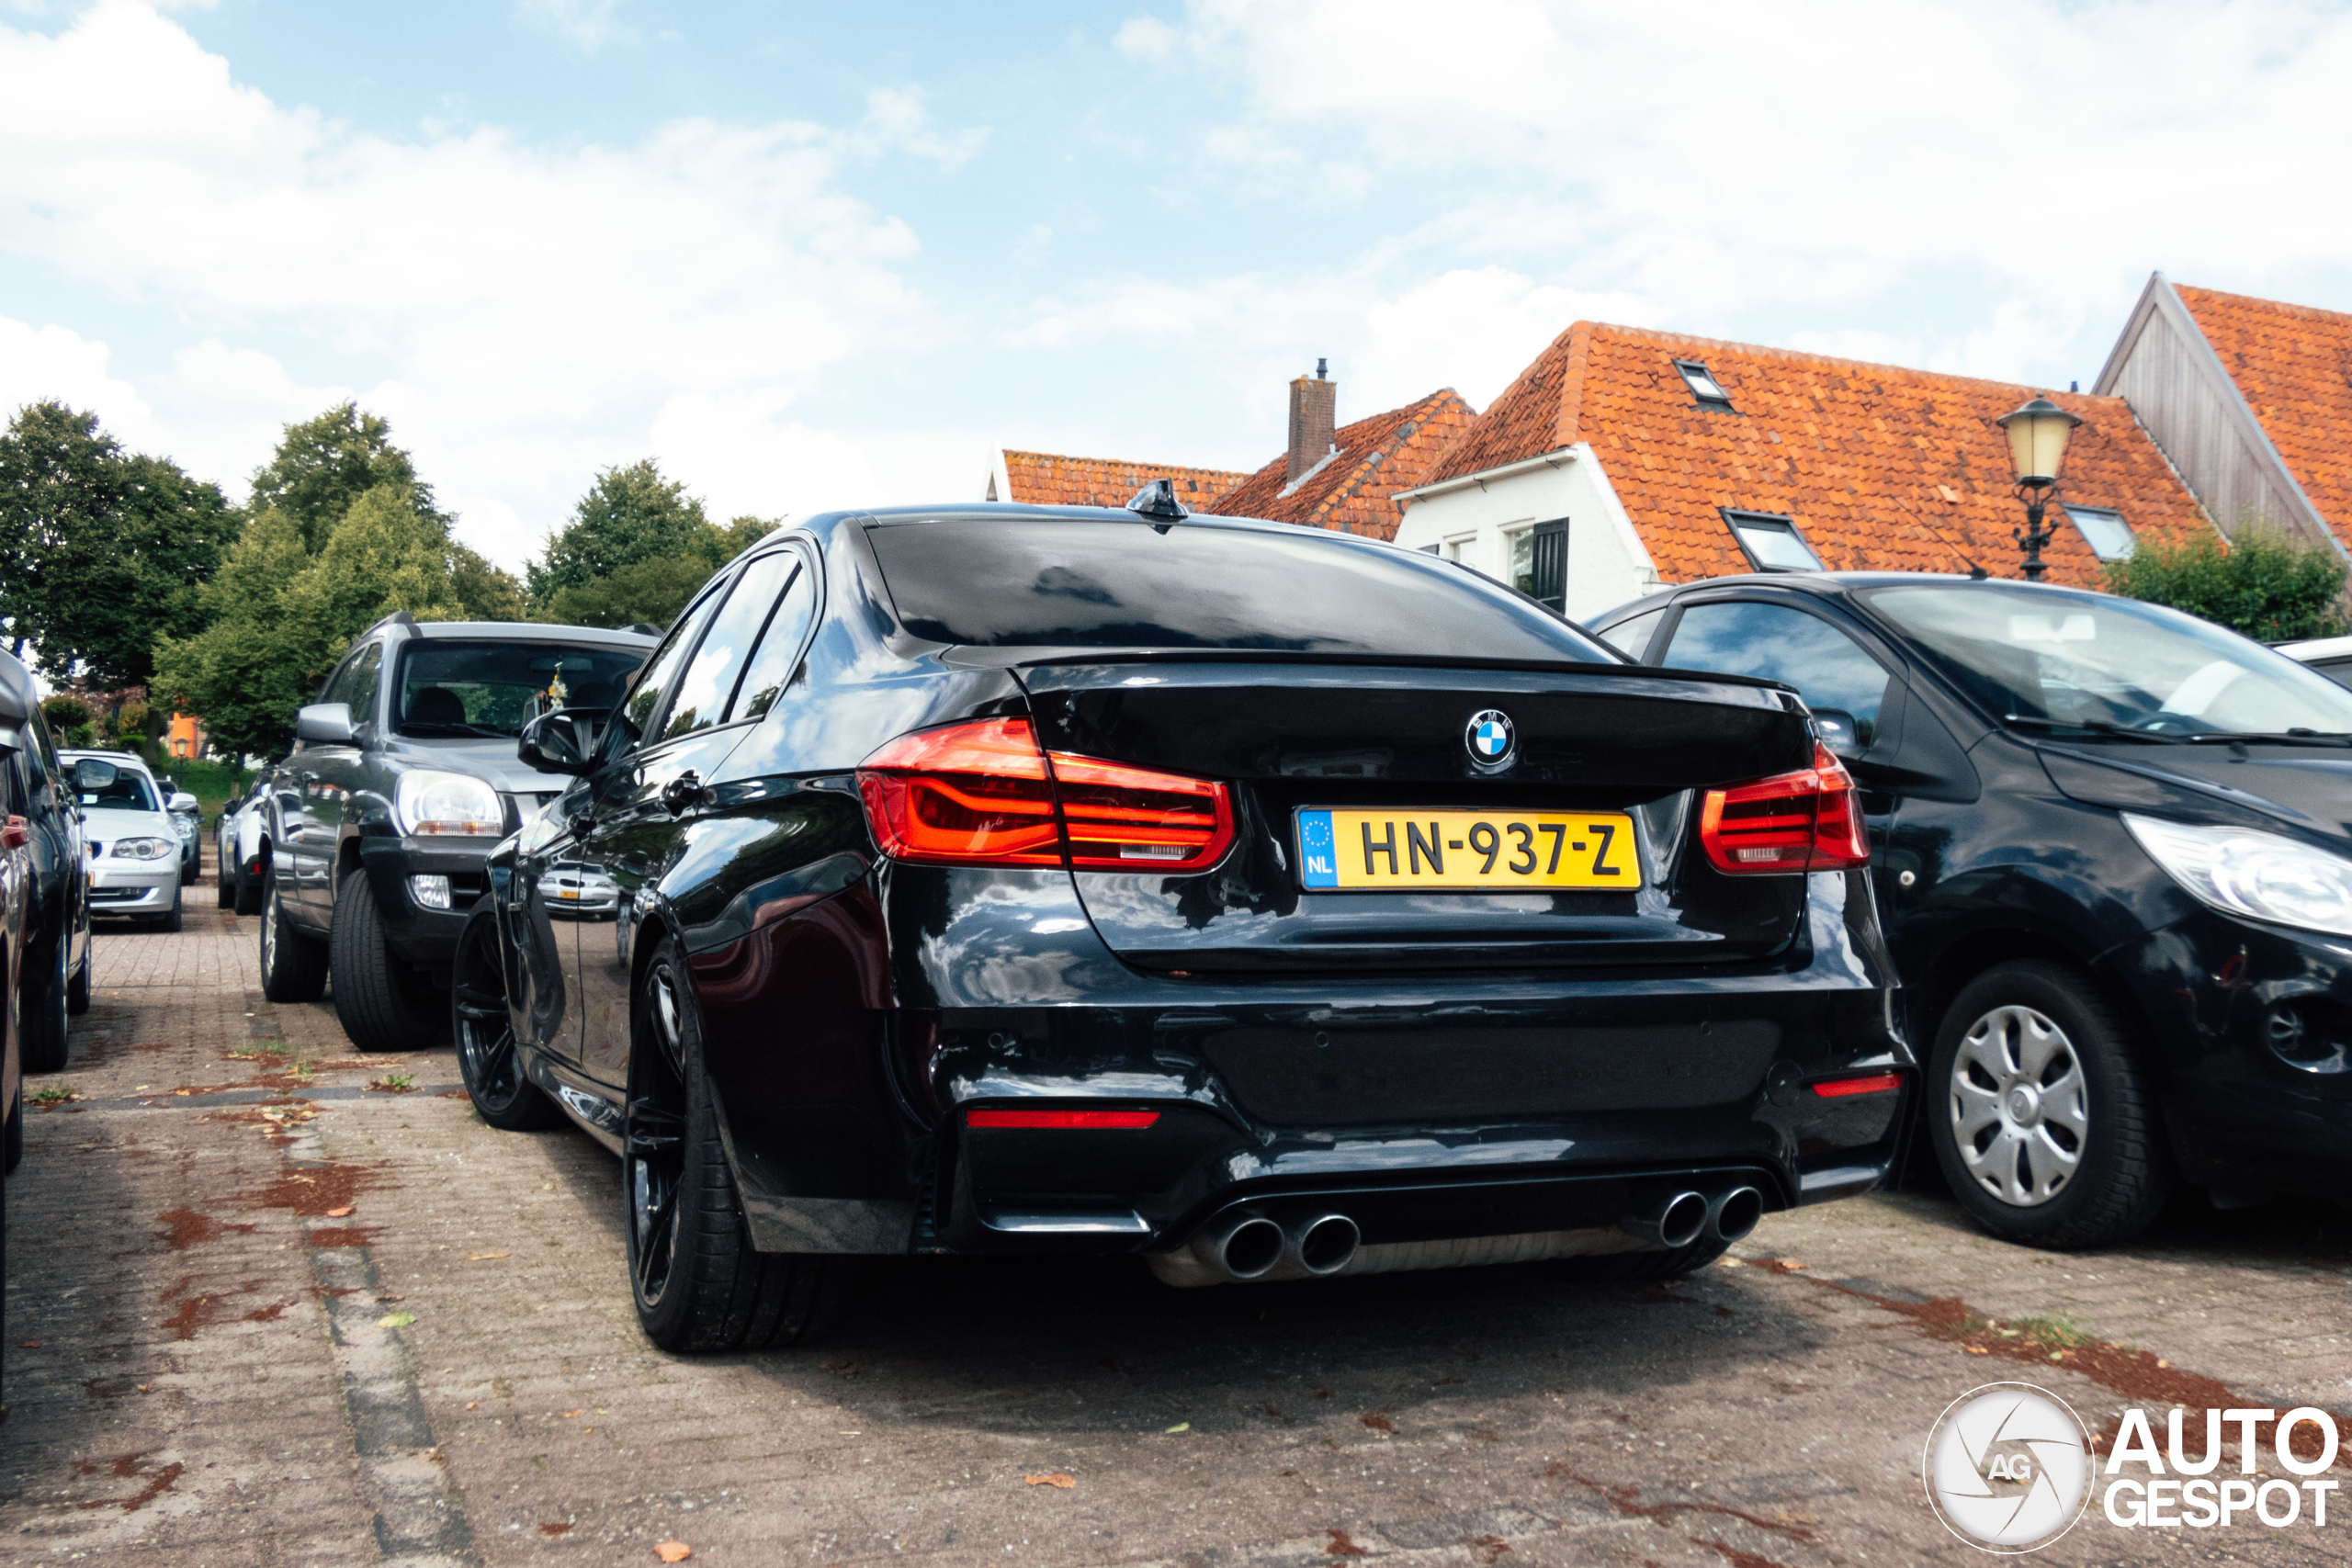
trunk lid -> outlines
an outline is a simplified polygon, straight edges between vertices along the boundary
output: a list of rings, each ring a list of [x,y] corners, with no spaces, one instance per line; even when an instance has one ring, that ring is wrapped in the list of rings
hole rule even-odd
[[[1082,869],[1073,872],[1083,904],[1108,945],[1140,967],[1189,972],[1521,968],[1623,964],[1710,965],[1770,960],[1802,930],[1804,876],[1724,876],[1696,849],[1700,792],[1807,766],[1813,750],[1798,700],[1763,682],[1611,666],[1399,660],[1395,657],[1188,653],[1071,656],[1022,665],[1040,739],[1047,750],[1223,781],[1232,788],[1238,841],[1221,863],[1201,875]],[[1608,856],[1639,883],[1630,889],[1310,888],[1301,848],[1301,813],[1323,814],[1310,834],[1339,825],[1342,850],[1374,822],[1399,824],[1399,850],[1416,872],[1453,854],[1457,879],[1479,822],[1503,829],[1537,813],[1624,814],[1634,829],[1633,853]],[[1473,757],[1472,719],[1490,711],[1505,716],[1515,750],[1500,768]],[[1419,860],[1409,834],[1428,827],[1431,861]]]

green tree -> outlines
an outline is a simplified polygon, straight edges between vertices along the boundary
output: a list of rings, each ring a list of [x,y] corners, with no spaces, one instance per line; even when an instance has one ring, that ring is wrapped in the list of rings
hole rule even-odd
[[[144,682],[152,673],[152,645],[157,635],[187,635],[199,626],[198,590],[235,532],[237,518],[216,486],[191,479],[167,459],[127,453],[99,428],[96,415],[51,401],[26,406],[0,436],[0,604],[15,652],[36,643],[43,669],[54,676],[77,675],[105,688]]]
[[[535,618],[555,624],[618,627],[642,623],[664,628],[710,577],[756,540],[779,525],[777,522],[744,515],[723,526],[704,523],[688,535],[674,553],[649,558],[558,591],[547,599]]]
[[[654,459],[648,458],[626,467],[614,466],[598,474],[566,525],[548,537],[541,559],[526,567],[532,606],[543,618],[557,593],[650,559],[683,554],[700,530],[710,526],[701,501],[686,494],[682,482],[664,479]]]
[[[2342,557],[2325,546],[2305,542],[2255,523],[2244,523],[2228,544],[2206,534],[2168,547],[2143,543],[2131,558],[2107,565],[2109,590],[2119,594],[2182,610],[2265,642],[2341,635],[2347,626],[2343,594],[2347,570]]]
[[[296,709],[313,696],[318,683],[361,630],[394,611],[406,610],[421,621],[515,618],[521,597],[514,579],[450,540],[439,517],[421,510],[410,487],[390,483],[364,492],[333,525],[315,556],[305,547],[300,523],[281,509],[267,510],[251,523],[203,593],[208,623],[200,633],[159,645],[156,691],[203,716],[217,744],[232,755],[275,753],[287,744]]]
[[[392,444],[389,421],[345,401],[305,422],[287,425],[274,457],[254,473],[250,505],[254,513],[275,508],[294,520],[309,550],[322,549],[330,532],[362,496],[385,485],[403,489],[419,514],[447,526],[451,520],[436,508],[431,488],[418,478],[409,452]]]

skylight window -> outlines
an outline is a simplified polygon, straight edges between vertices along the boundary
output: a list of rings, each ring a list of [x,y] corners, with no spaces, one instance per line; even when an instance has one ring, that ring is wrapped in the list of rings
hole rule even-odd
[[[1822,570],[1822,563],[1796,529],[1792,520],[1784,516],[1726,511],[1723,514],[1749,561],[1759,571],[1811,571]]]
[[[1675,364],[1695,398],[1702,402],[1726,408],[1731,407],[1731,400],[1702,362],[1677,360]]]
[[[2088,545],[2102,560],[2118,560],[2132,558],[2135,549],[2135,538],[2122,513],[2112,510],[2077,506],[2070,502],[2064,508]]]

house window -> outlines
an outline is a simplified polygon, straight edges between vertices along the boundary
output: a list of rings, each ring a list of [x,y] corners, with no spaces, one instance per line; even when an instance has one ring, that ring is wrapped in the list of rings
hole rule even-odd
[[[1518,591],[1564,615],[1567,519],[1557,519],[1535,524],[1510,535],[1509,582]]]
[[[2103,560],[2127,559],[2134,554],[2135,543],[2131,528],[2121,513],[2114,510],[2085,507],[2067,503],[2064,509],[2092,549]]]
[[[1466,552],[1475,543],[1476,536],[1475,533],[1454,536],[1445,540],[1440,549],[1442,558],[1459,563],[1466,558]]]
[[[1724,510],[1723,515],[1750,563],[1759,571],[1808,571],[1823,570],[1820,560],[1787,516]]]
[[[1731,407],[1731,400],[1702,362],[1677,360],[1675,365],[1694,396],[1700,402],[1725,408]]]

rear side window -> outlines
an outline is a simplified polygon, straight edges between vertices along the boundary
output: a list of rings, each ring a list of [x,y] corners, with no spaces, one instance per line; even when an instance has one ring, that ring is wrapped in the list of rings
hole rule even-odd
[[[941,643],[999,647],[1215,649],[1616,662],[1581,632],[1457,566],[1302,529],[1294,534],[1188,521],[1160,529],[1147,523],[1020,518],[949,518],[869,525],[869,536],[901,623],[911,636]]]
[[[731,716],[741,720],[763,717],[775,703],[791,679],[801,644],[813,619],[816,607],[816,579],[805,569],[797,573],[775,610],[744,677]]]
[[[1841,710],[1852,716],[1861,745],[1871,745],[1889,680],[1887,672],[1849,636],[1819,617],[1786,605],[1744,602],[1699,604],[1685,607],[1661,663],[1669,667],[1770,678],[1797,688],[1810,707]]]
[[[789,553],[778,553],[753,561],[739,575],[689,662],[663,725],[662,739],[670,739],[719,724],[731,694],[783,585],[798,560]]]

